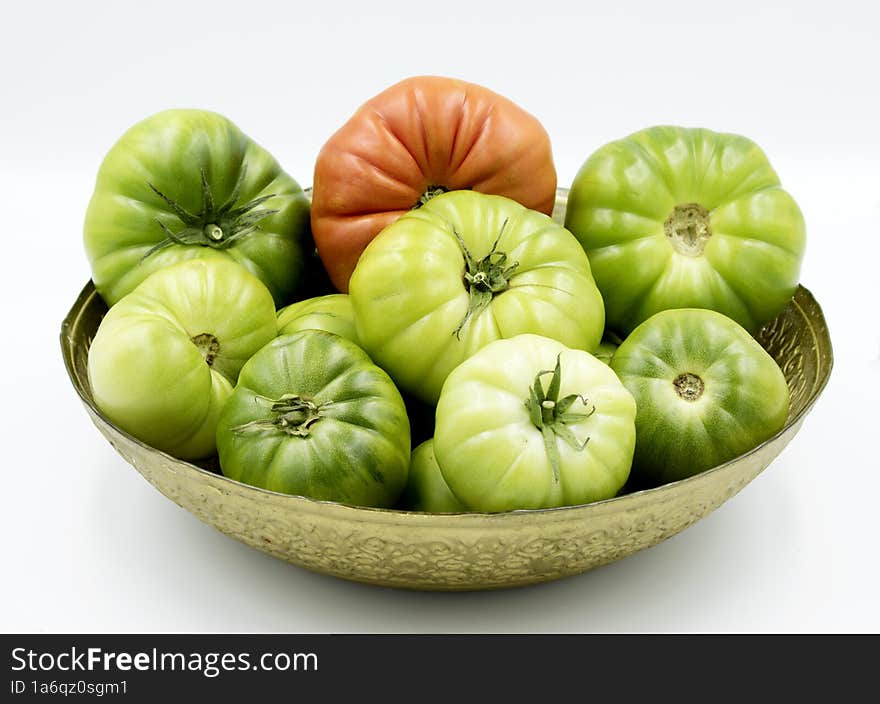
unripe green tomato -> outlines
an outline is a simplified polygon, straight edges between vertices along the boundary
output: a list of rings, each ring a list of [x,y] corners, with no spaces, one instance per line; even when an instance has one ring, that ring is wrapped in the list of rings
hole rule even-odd
[[[85,219],[83,237],[96,288],[108,305],[113,305],[155,271],[181,261],[208,256],[225,258],[241,264],[266,285],[279,307],[290,300],[300,285],[308,252],[312,247],[309,225],[309,202],[301,187],[273,157],[224,116],[206,110],[174,109],[157,113],[132,126],[108,151],[99,169]]]
[[[623,341],[612,358],[611,367],[636,399],[636,444],[632,475],[647,482],[657,484],[683,479],[732,459],[753,449],[782,429],[789,411],[790,397],[785,377],[772,357],[736,322],[717,312],[699,309],[676,309],[657,313],[639,326]]]
[[[433,446],[433,439],[428,439],[416,447],[412,453],[408,482],[402,498],[402,507],[408,510],[436,513],[460,513],[468,510],[452,492],[443,477],[435,456]]]
[[[490,343],[453,370],[444,384],[436,413],[434,451],[442,474],[451,491],[472,511],[486,512],[547,508],[588,503],[616,496],[629,476],[635,439],[635,401],[608,365],[585,351],[568,348],[557,340],[526,334]]]
[[[619,345],[619,342],[614,339],[607,337],[603,337],[603,338],[594,354],[599,360],[606,364],[610,363],[611,358]]]
[[[384,368],[404,391],[435,405],[446,377],[458,365],[490,342],[524,333],[540,334],[558,340],[570,347],[593,352],[599,343],[604,326],[604,306],[583,250],[573,235],[546,215],[527,208],[508,198],[471,191],[453,191],[431,198],[424,205],[403,215],[371,241],[360,257],[349,284],[358,335],[366,352]]]
[[[230,478],[268,490],[361,506],[390,507],[397,501],[406,483],[410,457],[410,425],[401,395],[387,374],[373,363],[364,351],[349,340],[323,330],[305,330],[278,337],[261,349],[243,367],[236,388],[223,409],[217,428],[217,443],[221,470]]]
[[[723,313],[753,333],[779,313],[792,297],[797,285],[806,241],[804,217],[791,195],[783,189],[764,152],[753,141],[738,135],[676,127],[652,127],[601,147],[586,160],[573,181],[567,200],[565,225],[577,237],[589,257],[594,276],[605,301],[608,328],[623,337],[656,312],[672,308],[707,308]]]
[[[276,335],[275,306],[268,289],[244,268],[226,258],[188,260],[155,272],[112,307],[103,319],[89,349],[88,375],[96,405],[114,424],[148,444],[182,459],[196,459],[215,454],[216,422],[245,361]]]
[[[289,305],[278,312],[278,323],[279,335],[310,329],[324,330],[341,336],[359,345],[350,298],[347,294],[329,294],[303,300]]]

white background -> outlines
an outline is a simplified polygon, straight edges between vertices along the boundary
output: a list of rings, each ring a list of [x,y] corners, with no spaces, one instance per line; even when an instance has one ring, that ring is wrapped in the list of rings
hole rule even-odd
[[[2,482],[0,486],[0,631],[585,632],[677,632],[880,631],[877,515],[880,511],[880,464],[877,451],[880,366],[878,244],[880,208],[878,5],[867,2],[646,2],[583,3],[572,12],[553,2],[318,2],[315,10],[296,3],[79,2],[15,3],[4,7],[0,63],[0,186],[2,253]],[[552,137],[560,185],[568,185],[585,157],[601,144],[652,124],[667,123],[739,132],[759,142],[805,213],[809,239],[801,279],[823,305],[834,343],[835,367],[831,382],[797,437],[767,471],[716,512],[662,545],[585,575],[536,587],[491,593],[425,594],[369,587],[320,576],[275,560],[219,534],[161,496],[118,456],[90,423],[64,372],[57,338],[61,320],[90,274],[80,238],[83,217],[101,157],[124,130],[147,115],[167,107],[201,107],[223,112],[274,154],[298,181],[310,186],[314,160],[323,142],[363,101],[405,76],[422,73],[453,75],[494,88],[539,117]]]

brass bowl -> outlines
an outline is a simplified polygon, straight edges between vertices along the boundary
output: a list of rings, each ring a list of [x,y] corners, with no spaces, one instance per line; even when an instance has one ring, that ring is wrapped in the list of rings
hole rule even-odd
[[[90,283],[85,286],[62,324],[61,350],[71,380],[93,422],[122,457],[131,464],[165,496],[215,528],[255,548],[299,566],[346,579],[386,586],[428,590],[471,590],[509,587],[548,581],[581,573],[635,553],[682,531],[729,499],[765,469],[794,437],[828,381],[833,362],[830,336],[820,307],[808,290],[800,286],[786,310],[762,329],[757,337],[783,370],[791,392],[791,410],[783,430],[751,451],[689,479],[629,493],[597,503],[553,509],[516,511],[499,514],[431,514],[357,507],[265,491],[224,477],[210,461],[199,465],[179,460],[149,446],[114,426],[96,407],[87,379],[88,347],[107,308]],[[554,217],[561,220],[567,192],[560,190]]]

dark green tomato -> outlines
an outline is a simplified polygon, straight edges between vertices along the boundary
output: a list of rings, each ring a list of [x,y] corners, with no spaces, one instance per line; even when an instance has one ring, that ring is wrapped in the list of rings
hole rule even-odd
[[[443,477],[435,456],[431,438],[416,447],[412,453],[408,482],[402,498],[403,509],[433,513],[459,513],[468,510],[452,492]]]
[[[784,425],[790,406],[789,392],[785,377],[773,359],[741,326],[720,313],[697,309],[676,309],[657,313],[635,329],[617,349],[609,364],[636,400],[636,445],[632,473],[647,482],[657,484],[683,479],[732,459],[752,449],[778,432]]]
[[[227,477],[272,491],[363,506],[390,507],[396,502],[406,482],[410,457],[410,428],[403,400],[390,378],[355,344],[335,334],[317,330],[306,330],[276,338],[253,356],[243,367],[235,390],[223,409],[217,429],[217,444],[221,469]]]
[[[110,150],[101,164],[84,223],[84,242],[96,289],[111,306],[153,272],[180,261],[207,255],[233,259],[263,281],[272,294],[277,307],[290,300],[303,275],[304,260],[311,249],[308,200],[298,183],[283,171],[275,159],[221,115],[203,110],[168,110],[154,115],[130,128]]]
[[[623,336],[654,313],[671,308],[704,308],[718,310],[753,332],[780,312],[795,293],[805,246],[805,220],[791,195],[783,189],[763,150],[746,137],[700,129],[653,127],[601,147],[586,161],[574,179],[567,202],[565,225],[579,240],[589,257],[592,271],[604,299],[608,327]]]
[[[322,296],[310,298],[291,304],[278,312],[278,321],[279,335],[288,334],[301,330],[312,329],[323,330],[337,334],[357,344],[358,340],[354,322],[354,316],[350,299],[347,294],[329,294]]]

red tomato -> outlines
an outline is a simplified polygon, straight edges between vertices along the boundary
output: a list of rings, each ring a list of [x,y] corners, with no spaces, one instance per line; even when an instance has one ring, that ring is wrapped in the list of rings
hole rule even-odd
[[[369,100],[326,142],[318,156],[314,172],[311,223],[317,250],[335,287],[347,293],[349,278],[364,247],[386,226],[437,192],[465,189],[506,196],[534,210],[550,214],[555,201],[556,175],[548,133],[537,119],[507,99],[481,86],[450,78],[427,76],[406,79]]]

